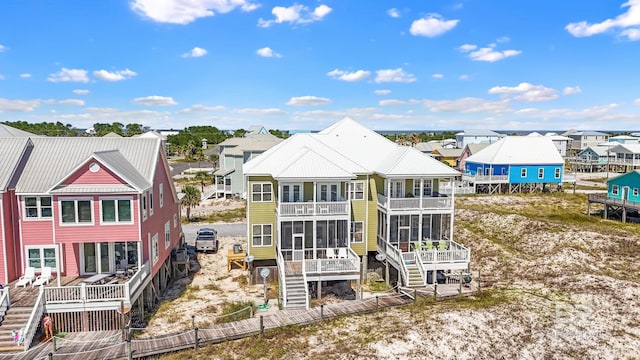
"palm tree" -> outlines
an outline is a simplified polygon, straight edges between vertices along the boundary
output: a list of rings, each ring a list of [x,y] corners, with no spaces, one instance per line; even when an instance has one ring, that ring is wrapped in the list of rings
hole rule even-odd
[[[197,187],[190,185],[186,185],[188,186],[183,187],[182,191],[184,195],[181,201],[183,206],[186,206],[187,214],[187,221],[191,220],[190,213],[191,215],[191,208],[194,207],[200,203],[201,195],[200,191]]]

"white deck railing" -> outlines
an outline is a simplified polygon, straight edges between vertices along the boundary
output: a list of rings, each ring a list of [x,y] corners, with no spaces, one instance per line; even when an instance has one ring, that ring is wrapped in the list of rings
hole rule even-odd
[[[131,301],[131,297],[150,274],[150,263],[146,262],[126,283],[122,284],[90,285],[82,284],[74,286],[50,287],[43,287],[44,291],[44,300],[46,304],[88,303],[111,301]]]
[[[508,183],[509,179],[509,175],[488,175],[474,174],[476,175],[468,174],[463,174],[462,177],[463,181],[466,181],[474,183]]]
[[[23,345],[25,351],[29,349],[39,325],[41,319],[44,312],[44,292],[45,286],[40,286],[38,297],[25,327],[23,338],[24,340],[22,345]]]
[[[430,197],[398,198],[388,198],[382,194],[378,194],[378,204],[387,209],[392,210],[419,209],[452,209],[453,205],[452,198],[444,196],[440,197]]]
[[[281,293],[283,303],[283,307],[286,307],[286,303],[288,298],[287,296],[286,283],[286,279],[285,264],[283,256],[279,249],[276,249],[277,257],[277,262],[279,282],[283,286],[279,287],[282,289],[282,295]]]
[[[435,246],[433,250],[425,250],[417,251],[418,256],[423,263],[451,263],[468,262],[470,259],[470,250],[462,245],[454,241],[446,240],[445,250],[439,250]]]
[[[280,202],[278,207],[280,216],[312,216],[321,215],[319,216],[328,215],[349,215],[349,201],[336,201],[334,202]]]
[[[350,248],[346,248],[346,258],[327,258],[305,259],[305,273],[334,273],[355,272],[359,272],[359,256]],[[332,251],[337,254],[337,248],[329,248],[324,251]]]

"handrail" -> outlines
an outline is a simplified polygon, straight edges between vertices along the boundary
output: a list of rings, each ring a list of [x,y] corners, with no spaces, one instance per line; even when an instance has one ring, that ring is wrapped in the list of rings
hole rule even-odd
[[[283,308],[286,307],[287,298],[286,283],[286,277],[284,263],[284,259],[280,250],[276,248],[277,258],[277,262],[279,281],[281,286],[280,287],[282,290],[282,302]]]
[[[309,310],[310,303],[308,287],[307,282],[305,263],[305,258],[303,255],[302,264],[302,272],[304,288],[305,298],[305,309]]]
[[[44,312],[44,286],[39,287],[39,294],[35,304],[25,327],[25,331],[23,335],[23,346],[25,351],[29,349],[36,332],[42,316]]]
[[[388,246],[387,249],[391,249],[391,252],[388,252],[389,255],[394,255],[392,256],[391,256],[399,265],[400,270],[402,277],[407,284],[408,284],[408,270],[407,270],[402,257],[402,254],[399,249],[396,248],[392,246]]]
[[[4,316],[9,308],[10,304],[9,288],[2,288],[4,289],[0,289],[0,316]]]

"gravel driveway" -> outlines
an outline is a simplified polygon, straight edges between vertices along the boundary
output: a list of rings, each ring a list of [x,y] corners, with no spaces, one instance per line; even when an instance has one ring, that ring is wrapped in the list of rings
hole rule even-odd
[[[182,227],[185,237],[186,243],[190,245],[195,245],[195,239],[197,230],[204,227],[210,227],[216,229],[219,237],[237,237],[246,238],[246,223],[242,223],[207,223],[187,224],[183,224]]]

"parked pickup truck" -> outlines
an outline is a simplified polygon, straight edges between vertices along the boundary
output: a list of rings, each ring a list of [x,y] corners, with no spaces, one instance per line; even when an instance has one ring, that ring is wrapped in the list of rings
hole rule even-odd
[[[217,230],[210,228],[200,228],[197,232],[195,243],[196,251],[209,252],[207,251],[218,252],[219,243],[217,237]]]

